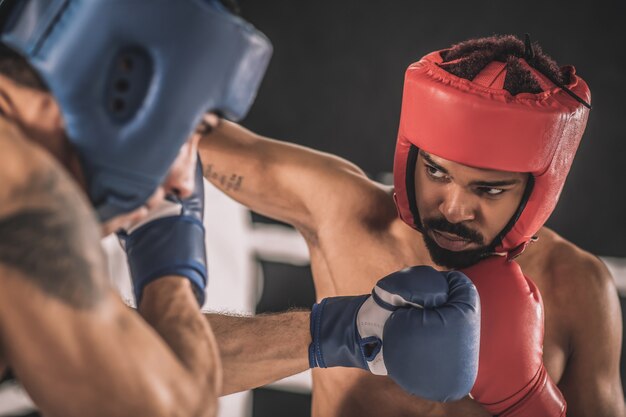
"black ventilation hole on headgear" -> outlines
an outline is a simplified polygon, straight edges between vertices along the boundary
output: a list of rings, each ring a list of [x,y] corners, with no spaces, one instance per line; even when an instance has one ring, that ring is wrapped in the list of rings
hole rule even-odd
[[[119,113],[124,111],[126,107],[126,103],[123,99],[117,98],[116,97],[111,104],[111,107],[114,113]]]
[[[119,65],[120,69],[124,72],[129,72],[133,70],[134,65],[134,61],[132,57],[128,56],[122,56],[120,60]]]
[[[129,90],[130,86],[130,85],[127,79],[118,79],[115,84],[115,88],[118,92],[123,93],[127,92]]]
[[[147,96],[149,88],[152,82],[154,73],[154,67],[151,55],[143,48],[132,46],[121,49],[112,59],[107,82],[105,83],[104,98],[109,115],[116,123],[125,123],[131,120],[143,104]]]

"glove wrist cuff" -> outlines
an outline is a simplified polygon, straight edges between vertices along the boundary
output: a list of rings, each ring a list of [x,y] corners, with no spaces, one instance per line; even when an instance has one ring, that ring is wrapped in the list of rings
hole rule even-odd
[[[191,281],[195,295],[200,305],[204,303],[204,291],[207,280],[207,269],[204,227],[200,221],[192,217],[182,216],[177,216],[156,220],[150,227],[140,228],[126,238],[126,248],[137,304],[139,304],[144,287],[149,283],[162,277],[174,275],[186,277]]]
[[[368,369],[360,345],[360,338],[356,329],[356,319],[358,310],[370,295],[357,296],[333,297],[323,299],[320,303],[313,306],[311,314],[310,327],[312,341],[309,347],[309,363],[311,368],[318,367],[323,368],[341,366]]]

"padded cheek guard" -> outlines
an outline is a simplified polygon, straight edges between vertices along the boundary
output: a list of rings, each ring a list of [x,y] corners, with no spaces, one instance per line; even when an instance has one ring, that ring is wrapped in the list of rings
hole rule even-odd
[[[504,63],[492,62],[472,81],[457,77],[437,66],[443,61],[438,50],[430,54],[410,66],[406,71],[401,114],[394,164],[395,200],[400,217],[410,226],[419,230],[421,226],[415,200],[414,175],[418,149],[455,162],[478,168],[506,171],[530,173],[534,180],[531,192],[501,236],[497,252],[519,253],[547,220],[556,205],[586,125],[589,110],[560,88],[549,84],[540,94],[521,93],[514,96],[504,89],[484,85],[483,80],[503,71]],[[585,101],[590,102],[590,92],[586,83],[576,75],[573,67],[566,67],[571,82],[566,87]]]
[[[207,111],[214,111],[235,121],[244,117],[253,101],[272,52],[271,45],[265,36],[241,19],[231,14],[216,0],[15,0],[0,3],[0,10],[5,17],[0,40],[25,57],[46,83],[60,105],[69,139],[78,151],[87,180],[89,194],[102,222],[141,206],[163,180],[182,146]]]

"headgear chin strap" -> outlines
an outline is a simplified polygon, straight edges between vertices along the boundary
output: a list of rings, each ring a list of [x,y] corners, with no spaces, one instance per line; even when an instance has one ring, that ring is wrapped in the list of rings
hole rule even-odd
[[[69,139],[79,152],[88,183],[88,191],[102,221],[141,206],[163,180],[180,149],[206,112],[213,111],[235,121],[245,116],[253,101],[272,52],[269,40],[249,24],[230,13],[216,0],[14,0],[0,3],[1,12],[6,17],[0,36],[2,42],[24,56],[37,71],[59,103]]]
[[[520,252],[547,220],[555,207],[586,125],[589,111],[590,92],[586,83],[576,75],[573,67],[566,68],[569,77],[568,92],[552,83],[532,67],[526,68],[536,75],[544,91],[537,94],[521,93],[514,96],[502,88],[505,63],[493,61],[472,81],[454,76],[437,65],[443,61],[439,51],[429,54],[406,70],[401,116],[394,163],[395,198],[400,217],[412,227],[419,229],[421,225],[415,199],[414,184],[415,163],[418,148],[439,157],[469,166],[495,170],[530,173],[532,187],[509,225],[502,233],[496,251],[514,255]],[[572,94],[578,96],[581,100],[574,99]]]

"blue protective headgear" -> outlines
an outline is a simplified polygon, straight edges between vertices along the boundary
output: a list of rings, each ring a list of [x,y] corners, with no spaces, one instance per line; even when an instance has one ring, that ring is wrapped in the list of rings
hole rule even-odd
[[[213,111],[235,121],[244,117],[253,101],[272,52],[269,40],[244,20],[228,12],[217,0],[11,0],[0,3],[5,18],[0,40],[26,58],[43,79],[60,105],[69,139],[79,152],[88,183],[88,193],[102,221],[141,206],[163,180],[180,149],[207,111]]]

